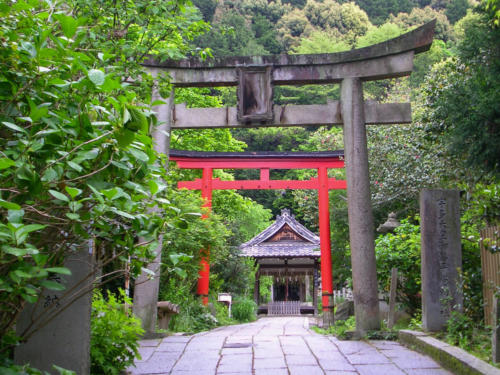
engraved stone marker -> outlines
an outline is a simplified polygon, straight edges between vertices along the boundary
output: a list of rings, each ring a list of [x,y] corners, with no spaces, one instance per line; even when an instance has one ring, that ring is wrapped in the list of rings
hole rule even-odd
[[[17,324],[17,334],[23,337],[28,337],[27,341],[15,349],[15,362],[19,364],[29,363],[34,367],[55,374],[59,373],[51,367],[55,365],[73,371],[80,375],[90,374],[90,320],[92,296],[91,290],[95,275],[91,255],[87,247],[70,255],[64,265],[71,270],[72,275],[56,277],[52,279],[65,285],[66,289],[62,291],[45,290],[37,303],[27,305],[21,314]]]
[[[424,331],[437,331],[443,329],[452,310],[461,311],[463,304],[463,296],[459,286],[459,270],[462,265],[460,230],[459,197],[459,192],[455,190],[422,190],[420,196],[421,231],[422,281],[422,320]]]

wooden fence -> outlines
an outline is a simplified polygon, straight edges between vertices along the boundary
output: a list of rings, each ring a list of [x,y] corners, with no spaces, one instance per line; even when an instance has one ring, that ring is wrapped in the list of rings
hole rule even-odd
[[[492,324],[493,301],[493,297],[496,287],[500,287],[500,252],[498,252],[500,245],[500,229],[499,225],[494,227],[489,227],[481,231],[481,238],[483,239],[481,242],[481,259],[483,282],[484,312],[485,323],[488,325]],[[488,250],[494,246],[497,252],[494,252]]]
[[[276,301],[268,303],[268,315],[300,315],[300,311],[301,301]]]

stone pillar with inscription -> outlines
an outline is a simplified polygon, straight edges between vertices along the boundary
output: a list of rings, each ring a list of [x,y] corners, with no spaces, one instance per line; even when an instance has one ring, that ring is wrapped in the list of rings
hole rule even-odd
[[[53,365],[74,371],[79,375],[88,375],[90,371],[90,320],[92,297],[92,285],[95,275],[95,270],[92,260],[92,254],[86,246],[81,250],[69,255],[66,260],[65,265],[73,274],[53,278],[51,279],[66,286],[65,290],[61,291],[45,290],[36,304],[28,304],[20,315],[16,325],[17,334],[27,340],[15,349],[15,364],[29,364],[34,367],[52,374],[58,374]]]
[[[460,286],[460,270],[462,266],[460,227],[459,198],[459,192],[455,190],[422,190],[420,196],[421,234],[421,256],[422,296],[422,320],[424,331],[438,331],[443,329],[452,311],[461,311],[463,304],[463,296]]]

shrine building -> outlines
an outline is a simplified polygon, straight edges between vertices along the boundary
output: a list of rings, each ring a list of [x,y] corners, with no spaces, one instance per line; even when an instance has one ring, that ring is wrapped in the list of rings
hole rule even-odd
[[[312,313],[317,313],[318,274],[320,254],[320,238],[297,221],[287,208],[283,210],[274,223],[249,241],[240,245],[241,256],[253,258],[258,268],[256,273],[254,299],[259,307],[257,312],[271,315],[292,315]],[[273,280],[270,301],[262,301],[259,291],[261,276],[271,276]]]

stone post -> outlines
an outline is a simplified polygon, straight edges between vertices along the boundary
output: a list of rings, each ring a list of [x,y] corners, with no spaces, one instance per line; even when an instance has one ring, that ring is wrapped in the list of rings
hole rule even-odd
[[[398,269],[396,268],[392,268],[391,273],[391,281],[390,290],[389,307],[388,322],[387,326],[391,330],[395,323],[395,311],[396,297],[398,277]]]
[[[422,190],[420,196],[421,234],[421,258],[422,296],[422,317],[423,329],[427,331],[438,331],[444,328],[452,310],[461,311],[463,304],[463,296],[459,286],[460,282],[460,270],[462,265],[460,227],[459,198],[459,192],[455,190]]]
[[[376,264],[374,246],[374,229],[370,190],[369,169],[362,83],[359,78],[344,78],[341,85],[341,108],[342,112],[347,184],[348,212],[350,238],[354,303],[357,329],[361,334],[367,330],[380,329],[379,306],[377,286]]]
[[[53,369],[53,365],[74,371],[79,375],[88,375],[90,371],[90,319],[92,299],[92,290],[95,273],[92,258],[92,254],[87,246],[68,256],[64,265],[73,273],[68,276],[53,277],[52,280],[61,283],[67,287],[62,291],[44,290],[37,303],[26,305],[17,322],[16,327],[17,335],[28,339],[15,349],[15,363],[20,364],[28,363],[34,367],[52,374],[60,373]]]
[[[134,288],[133,309],[133,313],[141,320],[143,329],[145,330],[145,337],[153,337],[156,330],[157,314],[157,307],[160,277],[160,272],[162,241],[162,237],[160,237],[154,261],[148,264],[146,268],[154,273],[154,277],[144,271],[136,280]],[[160,125],[153,129],[153,138],[155,150],[166,155],[168,164],[168,158],[170,146],[170,133],[172,122],[172,110],[174,103],[174,90],[172,90],[169,98],[165,100],[166,104],[154,107]],[[157,90],[154,90],[152,100],[162,99]],[[152,70],[152,75],[156,76],[157,72]],[[168,165],[163,166],[168,169]]]

